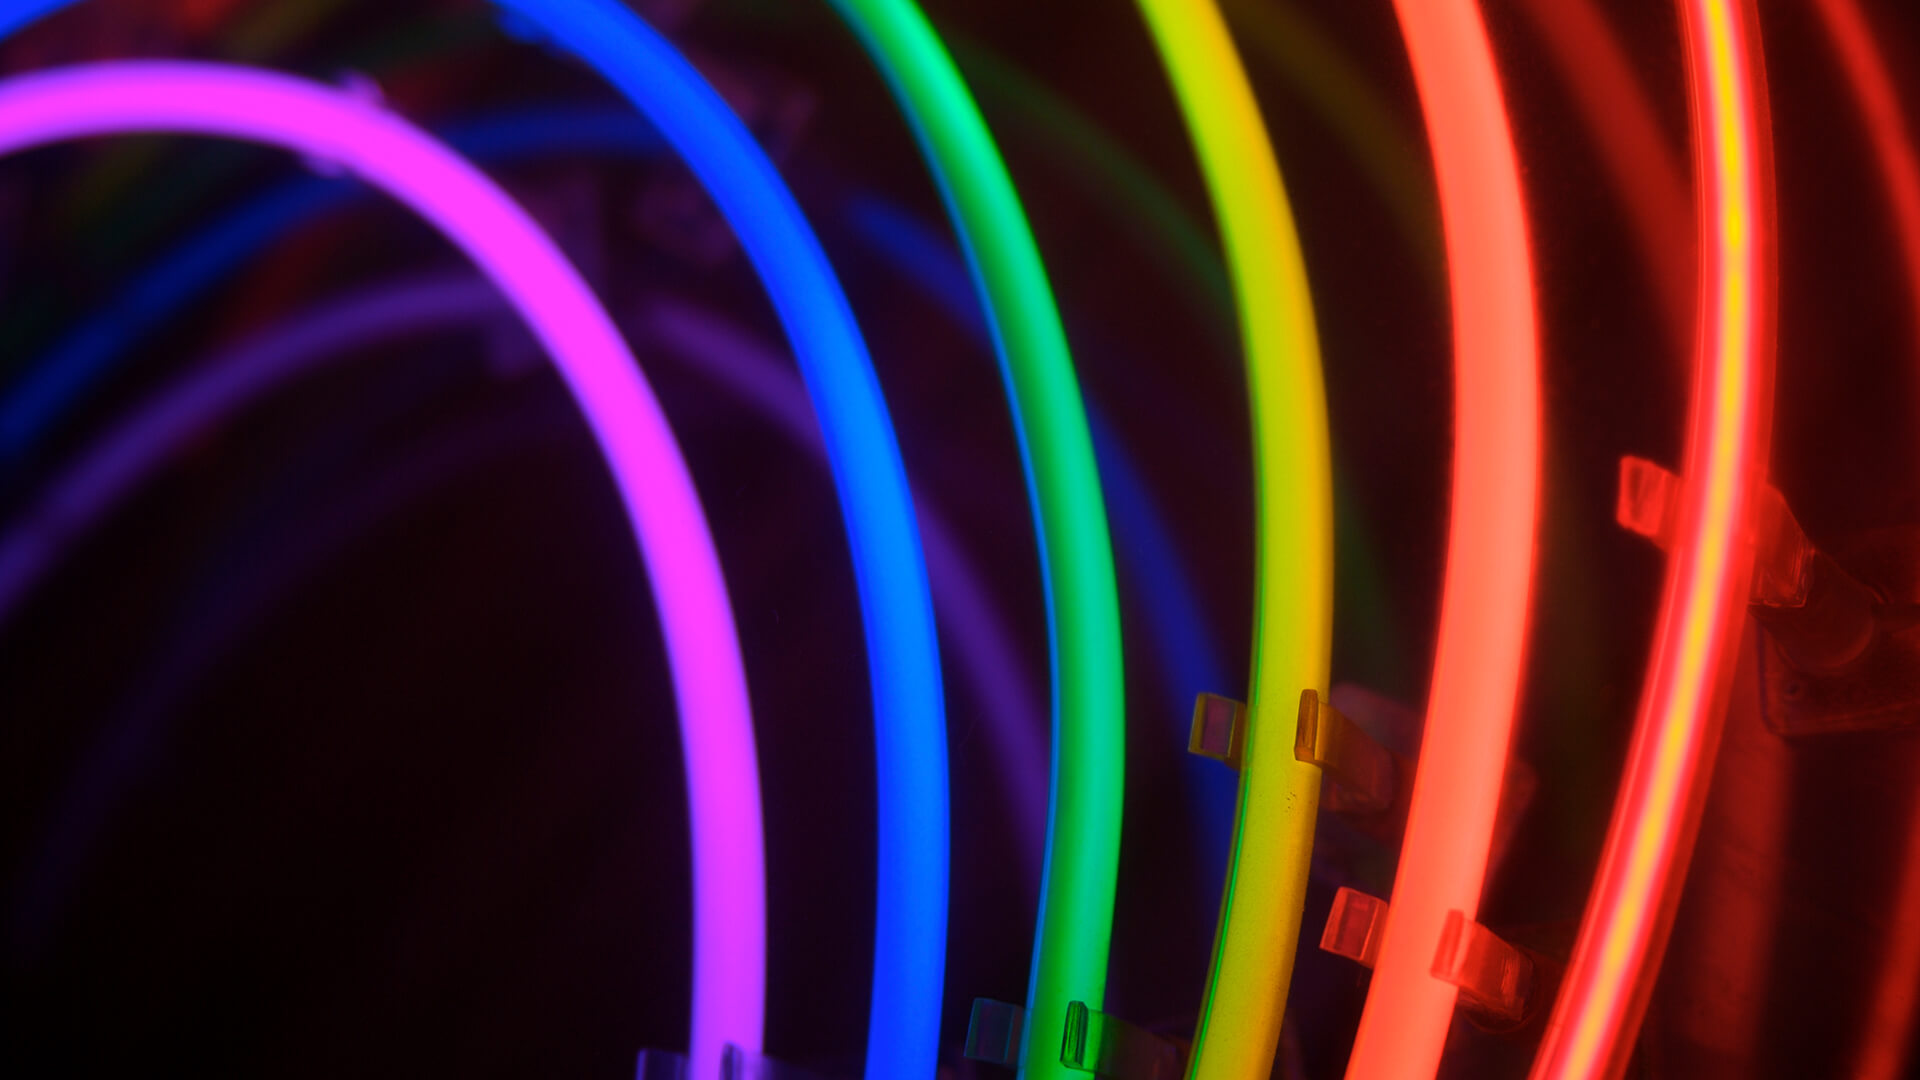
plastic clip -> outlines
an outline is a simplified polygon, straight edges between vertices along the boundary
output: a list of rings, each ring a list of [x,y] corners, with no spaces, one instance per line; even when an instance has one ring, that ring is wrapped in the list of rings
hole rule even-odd
[[[1069,1006],[1061,1054],[1062,1065],[1110,1080],[1180,1080],[1185,1071],[1186,1048],[1174,1042],[1120,1019],[1092,1009],[1085,1002],[1073,1001]]]
[[[1799,671],[1816,674],[1836,672],[1862,657],[1875,644],[1878,595],[1812,544],[1777,487],[1762,485],[1749,516],[1755,563],[1748,610],[1768,631],[1788,661]],[[1621,525],[1670,551],[1678,529],[1683,482],[1675,474],[1650,461],[1627,456],[1621,460],[1620,487],[1616,515]]]
[[[1563,966],[1541,953],[1511,944],[1458,910],[1448,912],[1432,968],[1433,976],[1458,988],[1460,1004],[1470,1020],[1483,1029],[1495,1033],[1512,1033],[1527,1027],[1540,1018],[1552,1000]]]
[[[1322,950],[1354,961],[1370,969],[1375,966],[1389,908],[1387,901],[1342,885],[1337,891],[1320,942]]]
[[[972,1005],[963,1053],[966,1059],[1012,1068],[1018,1068],[1027,1011],[1021,1006],[985,998],[976,998]]]
[[[1392,754],[1331,704],[1321,701],[1316,691],[1307,688],[1301,695],[1294,750],[1296,760],[1320,767],[1338,785],[1338,792],[1328,792],[1324,799],[1329,808],[1340,812],[1367,813],[1385,811],[1393,805],[1395,767]]]
[[[1215,759],[1237,770],[1243,766],[1248,726],[1248,707],[1243,703],[1214,694],[1202,693],[1197,697],[1190,736],[1189,751],[1194,754]]]

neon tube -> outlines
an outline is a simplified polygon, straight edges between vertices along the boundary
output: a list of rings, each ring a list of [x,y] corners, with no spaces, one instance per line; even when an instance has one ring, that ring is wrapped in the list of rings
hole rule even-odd
[[[192,373],[149,399],[43,486],[41,495],[0,534],[0,625],[56,560],[201,434],[323,367],[343,364],[373,346],[414,335],[485,327],[504,307],[498,291],[478,274],[456,273],[384,282],[326,302],[193,365]],[[986,719],[1003,770],[1045,759],[1038,714],[1002,614],[994,610],[980,572],[931,504],[921,498],[923,532],[938,615]],[[156,733],[148,727],[168,714],[143,700],[133,727],[111,725],[92,740],[50,812],[39,855],[21,874],[13,933],[16,948],[38,939],[118,801],[124,763],[148,757]],[[824,462],[824,446],[802,383],[785,357],[720,320],[676,304],[646,307],[637,338],[662,343],[736,403]],[[514,114],[458,127],[459,142],[490,149],[592,146],[607,137],[618,150],[658,148],[643,124],[627,110],[559,108]],[[1025,822],[1041,820],[1045,780],[1036,776]],[[1027,875],[1036,882],[1040,858],[1037,837]],[[316,181],[332,190],[355,191],[359,185]]]
[[[1541,446],[1535,302],[1525,210],[1513,141],[1490,46],[1473,0],[1395,0],[1432,146],[1448,260],[1454,332],[1455,398],[1453,476],[1447,558],[1432,684],[1406,830],[1381,947],[1346,1076],[1411,1080],[1435,1075],[1457,993],[1430,973],[1445,921],[1454,909],[1476,919],[1514,720],[1533,574]]]
[[[1831,44],[1840,59],[1869,136],[1884,193],[1890,203],[1910,290],[1908,313],[1914,321],[1910,344],[1920,352],[1920,155],[1916,155],[1910,123],[1872,26],[1856,0],[1817,0],[1814,5]],[[1914,988],[1920,984],[1920,929],[1901,919],[1893,925],[1851,1064],[1857,1080],[1894,1080],[1905,1073],[1913,1044]],[[1910,911],[1920,907],[1920,807],[1907,825],[1910,837],[1890,910]]]
[[[1265,0],[1224,0],[1221,5],[1232,29],[1238,33],[1252,59],[1269,65],[1298,91],[1301,104],[1312,111],[1345,146],[1349,156],[1389,210],[1431,284],[1444,291],[1443,262],[1433,199],[1425,179],[1418,134],[1402,123],[1397,109],[1367,72],[1300,3]]]
[[[1554,64],[1593,135],[1613,187],[1629,216],[1660,313],[1675,347],[1676,364],[1690,352],[1693,335],[1692,306],[1695,294],[1694,257],[1687,239],[1693,227],[1693,210],[1682,164],[1666,136],[1649,95],[1618,35],[1593,0],[1523,0],[1517,7],[1533,24],[1554,58]]]
[[[983,101],[1008,104],[1007,119],[1027,127],[1030,138],[1078,177],[1089,197],[1107,201],[1113,212],[1141,226],[1150,247],[1190,294],[1210,330],[1233,320],[1233,296],[1213,240],[1141,164],[1069,104],[1009,62],[985,49],[947,38]],[[1142,478],[1118,442],[1104,436],[1097,408],[1089,401],[1088,417],[1114,535],[1117,567],[1124,578],[1131,568],[1150,616],[1145,627],[1170,676],[1164,688],[1183,740],[1194,694],[1229,685],[1219,670],[1218,648],[1194,604],[1193,591]],[[627,153],[656,149],[659,138],[629,113],[618,110],[568,109],[565,118],[537,109],[436,131],[455,149],[479,162],[564,146]],[[947,248],[947,239],[897,208],[857,197],[839,208],[862,240],[922,283],[948,312],[991,347],[967,266]],[[1222,881],[1238,797],[1239,779],[1201,758],[1183,760],[1207,880]],[[164,313],[176,304],[154,301],[147,289],[191,291],[178,284],[191,266],[177,270],[156,266],[103,311],[117,324],[142,308]],[[1045,749],[1003,768],[1024,807],[1029,772],[1043,791],[1034,813],[1019,812],[1017,821],[1043,820],[1047,765]],[[1361,528],[1336,526],[1344,572],[1371,582],[1376,575]],[[1364,605],[1348,612],[1347,626],[1368,625],[1362,636],[1380,633],[1379,614]],[[77,367],[35,363],[28,380]],[[1037,878],[1043,834],[1035,833],[1031,874]],[[247,239],[254,234],[234,213],[228,223]],[[935,583],[936,609],[942,619],[948,603]],[[995,708],[988,714],[1014,724],[1016,713]],[[1329,118],[1342,124],[1359,119],[1338,110]],[[1336,520],[1352,522],[1352,515],[1336,501]],[[82,329],[89,336],[104,324],[96,318]],[[7,402],[0,399],[0,430],[4,432]],[[188,244],[173,257],[189,262]],[[375,45],[372,50],[388,57],[395,50]]]
[[[17,463],[33,446],[46,438],[103,378],[132,342],[299,224],[360,197],[362,192],[350,182],[313,177],[287,184],[251,200],[158,258],[153,265],[100,311],[55,343],[0,399],[0,470]],[[663,148],[658,136],[628,109],[527,109],[508,112],[480,121],[451,125],[436,134],[451,148],[471,160],[483,163],[569,149],[651,153]]]
[[[1021,1076],[1066,1079],[1072,1075],[1059,1060],[1068,1007],[1074,1000],[1103,1003],[1119,851],[1125,759],[1125,700],[1115,573],[1099,476],[1075,374],[1048,280],[1010,178],[975,103],[934,32],[912,0],[834,0],[834,5],[865,44],[908,114],[975,274],[1011,400],[1041,543],[1055,686],[1052,786],[1038,928],[1029,985]],[[916,1000],[916,1022],[870,1026],[866,1076],[879,1080],[929,1072],[937,1060],[939,989]],[[907,992],[876,972],[875,995]]]
[[[379,285],[323,305],[299,318],[252,337],[191,368],[193,373],[141,401],[137,411],[79,454],[74,462],[44,484],[40,497],[12,519],[0,543],[0,623],[4,623],[21,597],[67,552],[154,473],[172,463],[206,431],[320,366],[349,359],[366,346],[482,321],[508,311],[498,289],[478,274],[468,273]],[[329,511],[298,532],[291,553],[281,544],[259,566],[249,559],[246,588],[217,590],[211,605],[189,604],[194,622],[159,635],[166,645],[122,698],[123,704],[93,735],[43,816],[46,822],[17,878],[6,933],[17,956],[39,956],[77,877],[113,821],[139,762],[151,760],[167,733],[165,726],[208,666],[276,606],[278,597],[359,530]],[[472,447],[473,439],[465,433],[442,445],[408,457],[350,496],[351,506],[383,509],[408,500],[439,468],[423,468],[423,461],[459,462],[451,447]],[[219,544],[201,563],[206,569],[223,565]]]
[[[0,430],[17,433],[16,450],[43,438],[139,336],[292,229],[361,195],[356,184],[310,177],[258,196],[165,254],[91,320],[48,351],[0,404]],[[982,696],[1003,774],[1011,779],[1017,821],[1040,821],[1045,813],[1046,751],[1028,721],[1028,694],[1004,642],[980,628],[1000,617],[982,602],[973,567],[930,510],[920,517],[938,618],[951,623],[959,661]],[[658,153],[663,143],[645,121],[623,107],[522,107],[448,126],[438,134],[450,147],[477,162],[488,164],[545,153],[591,151],[632,155]],[[984,337],[965,267],[933,243],[890,247],[881,240],[920,226],[898,209],[868,199],[856,199],[843,209],[864,241],[936,294],[938,299]],[[47,506],[38,526],[23,526],[0,543],[0,622],[51,554],[43,540],[65,534],[66,509]],[[1198,649],[1206,635],[1184,591],[1172,604],[1150,595],[1158,630],[1179,626],[1180,647]],[[1038,880],[1042,842],[1036,833],[1030,858],[1020,862],[1031,889]],[[1156,554],[1161,573],[1181,576],[1169,556]],[[942,586],[942,572],[975,584]],[[1139,488],[1139,477],[1125,474],[1117,479]]]
[[[980,570],[934,500],[915,495],[938,619],[948,628],[952,660],[965,672],[993,744],[997,771],[1007,780],[1009,814],[1017,825],[1039,822],[1045,814],[1046,787],[1044,718],[1038,705],[1043,695],[1026,673],[1010,628],[993,601],[988,579]],[[824,448],[800,387],[785,358],[739,326],[685,304],[662,302],[651,305],[641,318],[647,336],[682,356],[700,375],[755,412],[799,447],[824,456]],[[1042,860],[1041,839],[1034,830],[1022,830],[1013,846],[1027,889],[1037,890]]]
[[[876,964],[899,972],[893,981],[916,992],[872,1000],[873,1028],[925,1025],[905,1020],[943,984],[949,838],[944,700],[925,568],[896,439],[865,348],[839,284],[793,198],[737,117],[675,49],[616,0],[495,0],[522,31],[543,35],[602,74],[642,112],[694,172],[734,229],[790,335],[829,446],[836,484],[846,513],[874,689],[880,835],[877,855]],[[708,919],[697,921],[691,1069],[699,1076],[715,1075],[728,1042],[757,1055],[761,1047],[764,988],[763,964],[744,987],[699,958],[764,953],[764,918],[748,923]],[[26,23],[76,0],[13,0],[0,9],[0,39]]]
[[[1196,589],[1146,479],[1094,402],[1088,401],[1086,410],[1113,528],[1116,564],[1122,575],[1133,569],[1132,579],[1148,615],[1146,631],[1167,675],[1168,715],[1177,719],[1178,738],[1184,740],[1194,694],[1226,683],[1219,648],[1200,608]],[[859,240],[912,281],[954,322],[989,349],[993,345],[963,259],[934,228],[900,208],[871,197],[856,196],[843,203],[841,214]],[[1217,765],[1188,755],[1190,792],[1202,844],[1216,836],[1224,843],[1231,829],[1238,784],[1223,785]],[[1045,749],[1026,762],[1038,769],[1040,786],[1045,786]],[[1016,786],[1025,785],[1023,768],[1008,768]],[[1023,820],[1042,821],[1044,808]],[[1116,362],[1131,363],[1133,358],[1113,357]]]
[[[1025,126],[1028,140],[1075,174],[1087,198],[1103,201],[1122,223],[1137,227],[1162,266],[1189,292],[1196,312],[1209,324],[1236,318],[1231,287],[1213,237],[1151,173],[1092,122],[1042,84],[991,51],[955,44],[956,55],[985,102],[1000,101],[1008,121]],[[1127,508],[1149,511],[1150,493],[1117,442],[1104,438],[1098,403],[1089,400],[1087,409],[1113,526],[1116,558],[1124,580],[1130,556],[1144,568],[1137,582],[1150,613],[1146,629],[1175,679],[1168,691],[1181,742],[1186,741],[1194,695],[1228,685],[1211,632],[1203,625],[1165,525]],[[945,253],[945,241],[896,209],[858,198],[842,210],[861,238],[920,279],[951,317],[974,332],[985,335],[965,266]],[[1356,605],[1343,610],[1343,622],[1365,639],[1380,640],[1388,632],[1380,606],[1379,568],[1362,521],[1342,500],[1335,472],[1335,564],[1356,581]],[[1228,844],[1237,807],[1239,780],[1208,760],[1186,755],[1212,881],[1223,879]],[[1090,336],[1081,351],[1111,347]],[[937,258],[955,265],[933,273],[929,264]],[[1337,111],[1330,120],[1343,121],[1347,114]]]
[[[736,232],[789,332],[826,441],[835,480],[847,517],[873,687],[878,813],[875,961],[876,992],[870,1003],[869,1048],[906,1056],[867,1063],[888,1077],[925,1074],[935,1065],[929,1031],[937,1036],[946,944],[949,856],[947,739],[939,655],[924,559],[897,440],[863,341],[832,270],[786,186],[737,117],[673,47],[616,0],[496,0],[603,74],[633,102],[696,174]],[[717,1076],[719,1045],[730,1041],[757,1053],[761,1035],[755,1022],[749,1043],[719,1031],[695,1032],[690,1076]],[[724,940],[734,931],[724,924],[710,924],[702,932]],[[735,1005],[716,990],[708,1001],[714,1011]],[[696,985],[696,1016],[705,990]]]
[[[618,332],[578,275],[531,220],[477,171],[396,117],[351,97],[286,77],[213,65],[185,63],[111,63],[19,77],[0,86],[0,154],[88,136],[142,132],[191,133],[260,142],[341,164],[404,203],[447,235],[515,302],[557,364],[606,454],[641,545],[665,632],[682,719],[695,844],[696,923],[727,927],[700,957],[708,972],[742,995],[731,1007],[758,1026],[759,980],[763,978],[764,877],[757,772],[745,681],[725,588],[704,516],[670,430]]]
[[[1815,0],[1813,5],[1845,71],[1849,87],[1857,101],[1869,135],[1883,187],[1892,208],[1910,288],[1920,294],[1920,158],[1913,145],[1910,125],[1884,57],[1874,42],[1874,32],[1856,0]],[[1908,302],[1909,315],[1915,320],[1912,345],[1920,351],[1920,297]]]
[[[155,471],[169,464],[195,436],[317,366],[355,348],[474,319],[474,311],[497,311],[502,301],[485,279],[463,274],[449,278],[385,284],[322,307],[307,316],[195,365],[195,374],[144,401],[136,415],[116,423],[110,435],[89,446],[41,487],[40,496],[11,518],[0,540],[0,626],[60,558]]]
[[[1698,178],[1701,192],[1702,325],[1686,451],[1677,545],[1669,560],[1655,644],[1620,792],[1582,927],[1532,1075],[1536,1080],[1619,1077],[1627,1066],[1674,916],[1713,766],[1749,590],[1753,558],[1749,509],[1765,476],[1770,432],[1776,317],[1776,235],[1768,112],[1756,13],[1751,0],[1682,0]]]
[[[1224,22],[1211,0],[1144,0],[1139,4],[1176,92],[1212,198],[1238,303],[1253,413],[1257,478],[1257,600],[1249,736],[1226,889],[1189,1074],[1197,1078],[1261,1076],[1272,1068],[1302,914],[1320,781],[1319,770],[1293,759],[1290,723],[1301,690],[1328,691],[1332,613],[1332,484],[1325,394],[1311,298],[1299,242],[1265,126]]]
[[[107,726],[145,739],[163,733],[170,718],[190,714],[196,692],[223,660],[257,640],[259,628],[337,563],[351,561],[356,542],[461,479],[508,466],[531,452],[565,446],[579,423],[577,410],[542,403],[533,407],[483,413],[448,429],[436,429],[408,441],[405,451],[371,473],[344,480],[333,466],[302,474],[247,506],[246,525],[215,548],[198,550],[194,576],[170,603],[171,617],[155,628],[156,647],[143,655]],[[327,435],[333,449],[348,451],[362,445],[369,433],[364,414],[354,415],[351,430],[330,429]],[[109,746],[105,771],[109,779],[140,767]]]

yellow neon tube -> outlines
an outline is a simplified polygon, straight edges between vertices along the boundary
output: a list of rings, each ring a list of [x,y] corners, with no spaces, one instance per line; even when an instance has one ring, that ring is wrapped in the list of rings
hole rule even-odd
[[[1194,1080],[1265,1076],[1272,1068],[1298,937],[1320,786],[1320,770],[1293,759],[1293,725],[1300,692],[1311,687],[1325,697],[1329,678],[1333,572],[1331,459],[1319,348],[1303,256],[1277,164],[1250,84],[1214,0],[1138,0],[1180,104],[1208,186],[1235,291],[1246,357],[1256,452],[1257,560],[1254,662],[1241,794],[1214,952],[1188,1074]]]

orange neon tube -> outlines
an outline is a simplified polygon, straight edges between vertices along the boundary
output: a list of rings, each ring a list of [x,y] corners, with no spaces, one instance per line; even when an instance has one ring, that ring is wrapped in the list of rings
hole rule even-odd
[[[1456,990],[1430,974],[1448,911],[1477,912],[1505,768],[1520,677],[1533,571],[1540,459],[1539,370],[1532,266],[1516,154],[1491,49],[1473,0],[1395,0],[1432,145],[1451,288],[1455,381],[1453,478],[1447,559],[1436,653],[1423,739],[1404,841],[1381,948],[1346,1076],[1403,1080],[1434,1076],[1453,1012]]]
[[[1587,912],[1532,1075],[1536,1080],[1584,1080],[1620,1077],[1629,1061],[1673,919],[1713,768],[1753,570],[1749,507],[1765,477],[1771,411],[1776,319],[1776,232],[1765,86],[1753,0],[1681,0],[1698,184],[1701,195],[1701,332],[1684,464],[1678,540],[1669,561],[1655,642],[1625,773]]]

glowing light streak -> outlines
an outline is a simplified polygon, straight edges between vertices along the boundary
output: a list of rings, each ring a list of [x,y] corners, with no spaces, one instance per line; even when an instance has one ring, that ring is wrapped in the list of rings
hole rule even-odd
[[[1454,909],[1476,919],[1506,764],[1521,669],[1534,559],[1540,459],[1538,348],[1531,258],[1515,149],[1491,50],[1473,0],[1395,0],[1434,154],[1452,295],[1455,366],[1454,464],[1447,561],[1433,679],[1405,837],[1380,953],[1346,1076],[1406,1080],[1434,1075],[1452,1017],[1457,991],[1430,973],[1447,916]]]
[[[1682,5],[1696,142],[1696,173],[1702,189],[1702,327],[1686,456],[1678,547],[1670,558],[1654,649],[1624,778],[1581,932],[1532,1075],[1538,1080],[1619,1077],[1627,1065],[1671,926],[1713,765],[1752,569],[1749,509],[1765,476],[1771,408],[1775,311],[1775,242],[1766,105],[1755,12],[1750,0],[1685,0]]]

